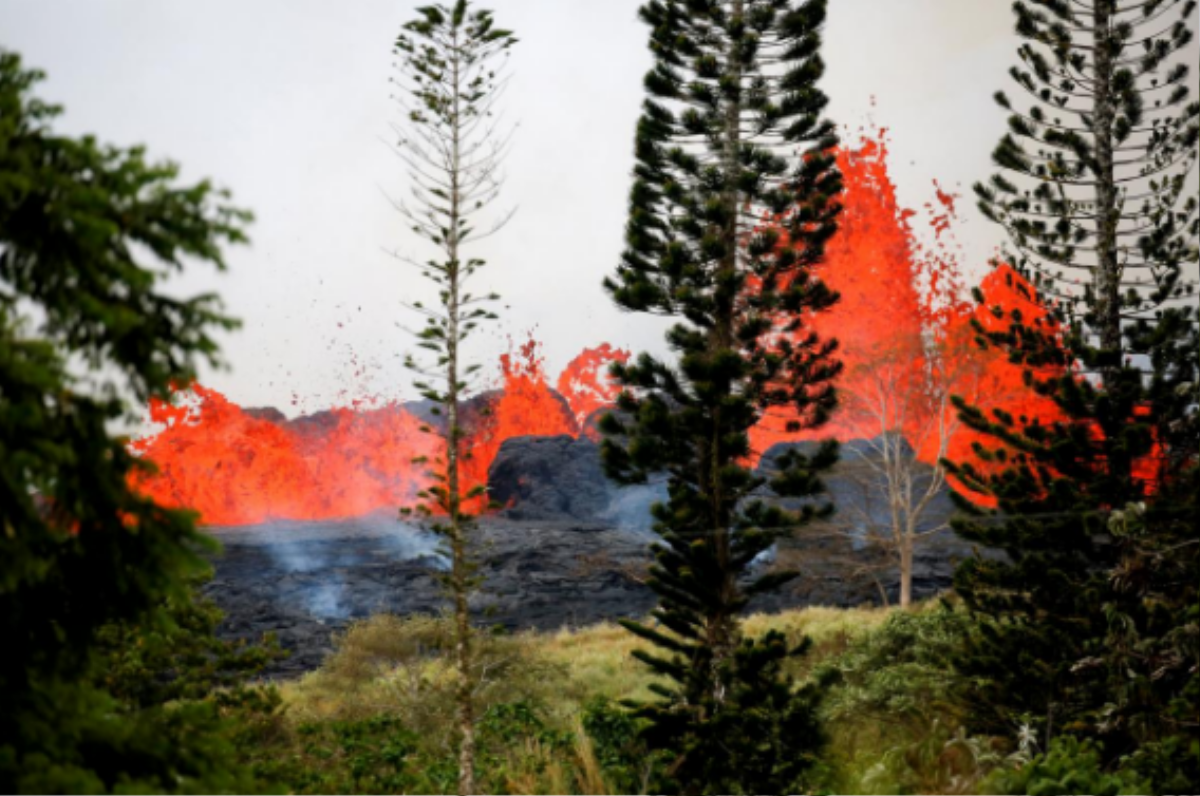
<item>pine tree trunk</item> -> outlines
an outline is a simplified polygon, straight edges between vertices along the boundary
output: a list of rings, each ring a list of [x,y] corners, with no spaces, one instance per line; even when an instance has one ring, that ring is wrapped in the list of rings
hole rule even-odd
[[[1093,15],[1095,57],[1093,130],[1096,163],[1097,269],[1095,274],[1096,316],[1100,346],[1110,357],[1101,374],[1106,388],[1113,389],[1120,369],[1122,342],[1120,316],[1120,274],[1117,258],[1117,231],[1118,219],[1112,131],[1115,111],[1112,95],[1114,60],[1111,42],[1112,0],[1095,0]]]
[[[734,506],[729,504],[722,492],[720,473],[728,457],[722,441],[724,434],[721,407],[713,408],[711,447],[705,469],[710,493],[715,552],[722,578],[719,606],[711,615],[708,625],[708,644],[712,653],[711,680],[712,695],[716,704],[723,704],[725,697],[720,672],[733,653],[738,641],[738,631],[732,606],[737,597],[737,585],[732,563],[732,542],[730,535]],[[723,287],[738,268],[737,251],[739,198],[736,176],[739,164],[741,106],[740,99],[727,99],[725,111],[725,134],[722,168],[727,184],[726,207],[729,217],[723,235],[729,249],[719,265],[715,322],[710,334],[710,357],[734,347],[735,296],[726,294]],[[734,60],[734,51],[730,46],[728,67],[734,82],[741,84],[741,65]],[[743,12],[744,0],[734,0],[731,17],[740,17]]]
[[[1100,348],[1106,353],[1100,372],[1104,390],[1111,393],[1119,389],[1119,377],[1122,369],[1123,349],[1120,288],[1121,270],[1117,257],[1119,214],[1114,157],[1113,128],[1115,109],[1112,93],[1115,61],[1111,39],[1111,30],[1113,22],[1113,0],[1096,0],[1093,12],[1095,56],[1095,90],[1093,125],[1096,166],[1097,266],[1094,283],[1096,293],[1095,318]],[[1120,429],[1103,427],[1107,460],[1111,475],[1122,482],[1127,482],[1131,474],[1132,463],[1119,443]]]
[[[458,345],[460,312],[459,280],[460,152],[460,53],[458,49],[458,30],[455,26],[452,41],[452,84],[454,113],[451,139],[450,206],[447,251],[450,263],[447,286],[449,307],[447,354],[448,401],[447,492],[452,545],[452,587],[455,610],[455,653],[458,682],[456,692],[460,738],[458,792],[462,796],[475,794],[474,765],[475,750],[471,648],[471,630],[468,599],[470,580],[464,531],[460,516],[462,500],[459,472],[459,409]]]

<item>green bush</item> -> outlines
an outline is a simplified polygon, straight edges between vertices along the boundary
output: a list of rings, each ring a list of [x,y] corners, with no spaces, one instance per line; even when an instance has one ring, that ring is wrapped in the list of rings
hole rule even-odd
[[[1138,794],[1150,792],[1149,784],[1142,780],[1132,771],[1122,768],[1112,772],[1103,771],[1101,760],[1101,747],[1088,739],[1081,740],[1068,736],[1053,739],[1046,753],[1037,755],[1021,766],[997,768],[981,785],[981,792],[997,794],[1028,794],[1032,796],[1058,796],[1064,794],[1092,794],[1096,796],[1117,796],[1121,794]]]
[[[957,680],[947,663],[949,653],[962,644],[971,622],[966,613],[944,602],[922,610],[892,612],[880,627],[852,641],[844,652],[815,669],[812,676],[832,687],[823,704],[826,720],[837,721],[871,716],[891,722],[915,720],[926,724],[954,710],[953,693]]]
[[[650,753],[640,735],[641,724],[629,712],[603,697],[595,697],[584,704],[582,712],[582,726],[592,743],[595,757],[606,780],[617,793],[646,793],[650,782],[658,779],[665,760],[663,756]]]
[[[131,656],[113,673],[102,650],[104,628],[144,639],[172,625],[166,603],[190,600],[188,577],[207,568],[199,552],[217,545],[195,529],[195,513],[160,506],[134,488],[153,468],[114,431],[151,398],[168,400],[174,385],[192,382],[201,363],[220,364],[215,336],[236,326],[213,293],[187,298],[165,281],[205,264],[223,271],[225,246],[244,241],[250,214],[229,205],[227,195],[207,182],[180,184],[178,165],[150,162],[143,147],[124,149],[53,131],[61,110],[34,95],[43,73],[25,68],[18,55],[0,48],[0,529],[0,750],[0,792],[237,791],[252,787],[232,765],[233,750],[214,703],[164,703],[156,681],[141,689],[125,675],[142,665]],[[124,679],[110,690],[109,674]]]
[[[255,771],[259,778],[287,791],[297,793],[394,793],[430,791],[428,774],[416,759],[420,737],[403,726],[398,717],[378,716],[361,720],[302,723],[284,742],[283,748],[269,748],[255,763]]]
[[[257,734],[258,742],[244,747],[246,759],[260,779],[297,793],[404,792],[439,793],[455,791],[458,773],[454,695],[455,672],[449,662],[454,640],[450,619],[438,616],[397,617],[382,615],[355,624],[335,640],[336,649],[321,669],[283,688],[288,711],[276,725],[264,725]],[[482,632],[476,639],[475,663],[481,668],[477,701],[477,784],[485,793],[574,791],[586,780],[577,731],[567,715],[549,709],[550,697],[562,690],[566,673],[537,654],[531,637]]]
[[[1162,741],[1145,743],[1123,761],[1123,769],[1133,772],[1140,778],[1150,783],[1150,792],[1159,794],[1166,793],[1197,793],[1196,783],[1200,781],[1200,742],[1175,735]]]
[[[893,611],[881,625],[849,641],[845,650],[816,666],[810,677],[826,686],[821,715],[831,740],[825,761],[830,770],[828,788],[845,792],[965,792],[1003,755],[986,740],[966,737],[959,732],[961,709],[955,698],[958,681],[945,660],[962,643],[972,620],[963,610],[944,602],[907,611]]]

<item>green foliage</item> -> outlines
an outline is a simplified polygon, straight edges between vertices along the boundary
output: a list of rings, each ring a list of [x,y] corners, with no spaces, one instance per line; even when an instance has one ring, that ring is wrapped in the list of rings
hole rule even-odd
[[[442,538],[451,566],[441,577],[451,595],[456,618],[461,764],[459,793],[473,792],[473,695],[472,634],[467,594],[477,586],[476,565],[466,546],[475,511],[486,505],[486,484],[464,481],[462,462],[472,456],[462,415],[462,401],[480,367],[465,362],[462,346],[481,322],[497,319],[488,306],[499,298],[496,294],[472,295],[467,288],[486,262],[478,257],[463,258],[463,245],[497,231],[512,214],[498,219],[489,231],[477,229],[481,216],[498,198],[502,181],[500,168],[508,141],[491,119],[506,81],[499,68],[517,40],[512,32],[496,27],[490,10],[472,10],[468,0],[459,0],[451,7],[432,5],[416,8],[417,18],[405,24],[394,45],[403,96],[397,99],[407,118],[397,152],[408,167],[411,194],[416,206],[397,205],[413,232],[437,249],[438,259],[405,261],[436,286],[439,302],[430,308],[418,301],[408,305],[425,323],[416,334],[419,347],[433,354],[420,360],[408,355],[405,365],[419,375],[416,387],[444,418],[443,428],[423,427],[426,432],[440,434],[442,444],[425,473],[433,484],[419,493],[418,513],[436,519],[430,529]]]
[[[408,167],[413,205],[397,204],[412,232],[436,250],[439,258],[420,261],[400,258],[436,287],[439,302],[432,307],[419,300],[406,305],[423,319],[423,327],[415,333],[425,357],[407,356],[405,365],[422,379],[415,384],[422,396],[434,403],[443,427],[423,429],[444,438],[445,450],[428,462],[433,485],[419,494],[421,515],[441,517],[432,528],[449,539],[457,588],[466,587],[470,568],[454,548],[463,542],[457,538],[472,516],[470,508],[483,494],[483,484],[460,484],[460,464],[472,454],[460,445],[467,433],[459,402],[474,385],[478,365],[467,365],[462,357],[462,344],[485,322],[498,318],[488,307],[500,298],[497,294],[473,294],[467,291],[487,261],[477,257],[463,258],[462,247],[499,229],[511,214],[502,216],[490,230],[478,228],[498,197],[501,185],[500,168],[507,143],[489,119],[504,85],[503,64],[516,40],[512,32],[496,27],[491,10],[473,9],[467,0],[459,0],[451,7],[433,5],[417,8],[417,18],[405,24],[392,49],[399,60],[397,84],[403,94],[395,98],[406,118],[396,151]]]
[[[612,367],[624,390],[603,424],[605,468],[614,479],[638,483],[654,472],[668,472],[669,502],[654,507],[658,542],[649,583],[659,597],[654,626],[630,621],[625,626],[659,648],[637,656],[670,683],[655,686],[660,700],[639,705],[650,746],[677,756],[660,788],[774,791],[794,787],[818,735],[811,725],[811,696],[782,679],[783,661],[796,652],[779,637],[742,638],[738,616],[751,595],[773,589],[795,575],[780,571],[752,577],[748,565],[761,553],[821,510],[811,506],[793,515],[753,499],[763,482],[745,464],[750,455],[748,431],[767,410],[784,410],[797,428],[820,426],[836,402],[829,382],[838,372],[831,341],[821,341],[802,328],[807,314],[828,308],[837,298],[813,273],[835,228],[841,182],[831,150],[836,143],[832,124],[820,117],[828,101],[816,85],[824,70],[819,54],[824,1],[749,0],[727,3],[654,0],[641,7],[656,64],[644,80],[648,95],[636,135],[636,164],[622,263],[605,285],[621,309],[676,317],[667,338],[679,361],[669,364],[644,354],[633,364]],[[785,457],[772,487],[788,497],[812,496],[821,490],[818,474],[837,458],[832,443],[812,457]]]
[[[664,767],[669,761],[666,755],[651,753],[642,734],[644,723],[606,698],[596,695],[582,707],[582,725],[593,745],[594,753],[606,779],[617,793],[649,793],[650,782],[661,781],[665,774]]]
[[[960,678],[948,663],[968,639],[974,619],[962,608],[943,603],[890,613],[882,625],[851,641],[844,651],[818,664],[811,677],[826,689],[820,715],[831,735],[825,760],[828,770],[828,786],[835,791],[853,793],[969,792],[980,777],[1003,759],[1001,746],[962,732],[963,707],[959,698]]]
[[[1037,729],[1014,724],[1001,738],[967,734],[958,676],[945,662],[969,639],[976,617],[960,606],[939,603],[902,611],[817,608],[751,617],[746,624],[760,634],[781,633],[798,640],[809,634],[815,641],[804,657],[790,660],[788,669],[824,695],[813,708],[829,741],[802,765],[791,790],[856,793],[975,793],[990,773],[1027,764],[1037,752]],[[452,792],[457,786],[451,619],[443,617],[378,617],[353,625],[320,670],[280,688],[284,710],[239,712],[238,748],[261,782],[295,792]],[[651,671],[624,659],[624,650],[646,646],[610,625],[567,632],[480,636],[480,663],[490,674],[481,680],[478,763],[478,789],[489,792],[644,793],[679,787],[670,768],[679,758],[672,751],[651,750],[645,733],[650,723],[621,707],[618,699],[654,683]],[[1190,764],[1186,744],[1146,744],[1119,765],[1131,782],[1182,782]],[[769,740],[774,728],[746,721],[729,728],[729,733],[756,732]],[[805,736],[776,738],[784,754],[804,750]],[[735,756],[720,759],[747,765],[746,751],[734,743]],[[384,761],[388,746],[403,749],[403,761]],[[778,722],[779,710],[767,710],[754,720]],[[713,772],[716,790],[726,773]],[[602,676],[615,667],[624,674]]]
[[[206,182],[178,188],[176,165],[147,163],[142,148],[124,150],[54,134],[50,124],[60,111],[30,94],[42,74],[23,69],[17,55],[0,51],[0,562],[0,629],[8,645],[0,661],[0,789],[22,791],[196,790],[237,788],[237,778],[225,769],[229,748],[216,726],[214,705],[193,703],[136,710],[95,680],[101,627],[166,624],[164,601],[188,599],[188,578],[206,569],[199,550],[212,545],[194,529],[194,514],[160,507],[131,489],[130,483],[153,466],[134,457],[109,428],[127,417],[126,395],[139,401],[169,395],[170,386],[193,379],[197,360],[218,364],[213,332],[234,327],[212,294],[182,300],[161,290],[162,282],[190,262],[224,268],[221,246],[242,241],[249,214],[232,207]]]
[[[243,748],[242,760],[261,779],[300,792],[452,792],[457,789],[459,766],[456,750],[458,737],[457,666],[454,654],[456,628],[453,616],[378,616],[356,623],[335,640],[336,650],[319,670],[284,688],[285,712],[259,728],[260,741]],[[472,677],[476,687],[473,704],[478,713],[476,744],[477,789],[487,792],[513,792],[535,782],[546,791],[573,786],[578,737],[575,727],[546,706],[565,690],[566,671],[543,660],[527,636],[475,634]],[[393,734],[407,745],[403,763],[380,763]],[[355,745],[344,742],[353,736]]]
[[[780,669],[790,654],[804,654],[807,646],[789,652],[782,634],[771,630],[760,639],[747,639],[738,647],[730,664],[722,667],[715,677],[724,691],[722,703],[704,693],[698,703],[685,704],[664,687],[653,689],[664,699],[648,705],[631,704],[637,716],[649,722],[642,733],[650,749],[667,751],[667,765],[651,783],[651,792],[698,792],[709,793],[758,792],[768,783],[788,793],[807,789],[805,777],[817,761],[817,752],[824,739],[816,716],[819,692],[814,683],[798,688],[791,678],[783,676]]]
[[[259,777],[295,793],[383,793],[444,792],[446,788],[433,789],[421,786],[430,780],[414,763],[412,758],[420,737],[406,728],[400,718],[389,716],[375,716],[367,719],[343,720],[302,724],[297,728],[293,747],[282,757],[278,749],[256,761],[255,768]],[[451,768],[450,781],[454,782],[455,774]]]
[[[459,773],[458,757],[453,745],[446,742],[454,727],[452,717],[447,716],[446,731],[431,737],[413,728],[414,713],[381,713],[369,716],[301,722],[294,727],[284,727],[256,748],[243,751],[259,779],[297,793],[444,793],[456,791]],[[523,701],[495,704],[486,709],[478,722],[477,787],[488,793],[530,792],[529,783],[542,783],[542,790],[550,792],[577,792],[581,785],[575,761],[577,738],[572,731],[554,726],[539,705]]]
[[[1032,796],[1066,796],[1070,794],[1093,794],[1097,796],[1117,796],[1121,794],[1141,794],[1149,791],[1148,783],[1139,779],[1132,772],[1122,769],[1112,772],[1105,771],[1100,751],[1094,741],[1063,737],[1054,740],[1047,751],[1014,768],[1000,767],[981,784],[981,792],[997,794],[1028,794]]]
[[[1105,700],[1089,705],[1083,720],[1111,745],[1125,741],[1121,751],[1157,794],[1200,789],[1200,730],[1195,719],[1200,711],[1200,587],[1195,574],[1200,570],[1200,544],[1197,540],[1200,462],[1193,458],[1186,476],[1165,485],[1152,508],[1137,503],[1110,514],[1108,526],[1117,550],[1117,564],[1108,572],[1111,593],[1102,607],[1108,628],[1093,654],[1075,664],[1079,673],[1101,684]]]
[[[949,719],[955,712],[954,701],[958,678],[948,664],[967,639],[973,621],[964,610],[943,603],[917,611],[893,612],[880,627],[853,641],[846,651],[816,668],[812,676],[830,687],[823,705],[823,713],[830,720],[840,722],[885,722],[901,726],[914,724],[927,726],[937,719]]]
[[[449,617],[375,617],[351,626],[336,642],[336,649],[321,668],[298,681],[281,684],[282,710],[239,713],[241,756],[260,781],[294,792],[348,792],[356,789],[355,769],[370,777],[370,765],[380,766],[379,776],[397,777],[389,784],[370,780],[371,789],[399,788],[410,792],[452,792],[457,786],[457,761],[453,752],[456,727],[453,686],[453,622]],[[636,639],[611,625],[570,632],[478,636],[478,665],[488,676],[480,678],[478,737],[478,790],[489,792],[642,793],[665,785],[674,755],[650,749],[642,732],[647,723],[619,705],[619,697],[641,689],[652,680],[648,669],[634,665],[612,647],[641,646]],[[882,613],[828,609],[750,617],[750,627],[802,639],[805,627],[818,640],[804,663],[834,655],[868,626],[882,619]],[[378,755],[393,738],[412,745],[402,766],[392,769]],[[829,779],[822,761],[810,759],[798,786],[810,790]],[[361,733],[359,752],[346,750],[340,735]],[[620,677],[596,676],[613,666],[627,673]],[[790,738],[776,738],[773,743],[790,744]],[[747,721],[738,727],[758,729]]]
[[[169,598],[163,611],[150,622],[139,624],[115,624],[104,626],[97,635],[96,651],[103,661],[97,669],[99,685],[133,710],[177,702],[211,699],[222,707],[257,701],[258,689],[244,686],[248,679],[259,674],[272,662],[286,656],[272,636],[267,636],[261,645],[244,640],[222,640],[215,634],[223,615],[213,602],[199,593],[201,582],[197,580],[184,598]]]
[[[303,698],[291,707],[302,718],[325,716],[347,721],[388,713],[407,716],[407,725],[431,743],[452,744],[457,682],[453,659],[456,636],[455,620],[449,616],[400,616],[380,615],[352,624],[344,634],[334,639],[336,648],[319,671],[307,675],[302,684]],[[502,703],[543,703],[562,687],[565,676],[562,667],[547,663],[534,653],[526,637],[478,633],[474,638],[471,676],[476,684],[473,704],[483,713]]]
[[[1200,780],[1200,741],[1181,734],[1167,737],[1162,740],[1143,743],[1130,755],[1122,759],[1122,770],[1128,778],[1136,778],[1149,784],[1147,791],[1157,793],[1186,793],[1194,790],[1194,784]],[[1189,697],[1193,706],[1197,703],[1194,691]]]
[[[954,664],[964,678],[963,697],[971,730],[1001,736],[1027,720],[1048,740],[1063,734],[1101,741],[1090,748],[1106,768],[1144,748],[1188,748],[1197,738],[1195,687],[1197,488],[1196,384],[1200,381],[1200,342],[1193,273],[1200,253],[1200,202],[1184,188],[1200,154],[1200,104],[1188,99],[1189,65],[1180,51],[1192,40],[1192,0],[1159,0],[1132,14],[1106,1],[1014,3],[1021,64],[1009,73],[1028,101],[997,100],[1010,112],[1009,129],[993,155],[1000,172],[976,190],[983,213],[1006,228],[1011,248],[1005,255],[1031,283],[1026,297],[1047,314],[1035,320],[1012,308],[992,307],[998,329],[977,328],[981,345],[998,347],[1024,369],[1029,387],[1054,402],[1060,417],[1049,419],[986,414],[959,401],[962,420],[989,440],[975,449],[984,466],[960,461],[948,466],[961,485],[996,499],[994,512],[961,503],[971,516],[955,524],[962,536],[1005,555],[967,560],[955,575],[955,589],[982,619]]]

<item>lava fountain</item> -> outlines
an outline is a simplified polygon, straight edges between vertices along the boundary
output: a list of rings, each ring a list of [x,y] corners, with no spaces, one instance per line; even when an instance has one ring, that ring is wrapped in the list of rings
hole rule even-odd
[[[311,520],[353,517],[414,503],[418,491],[429,484],[428,465],[413,463],[417,457],[439,460],[444,444],[438,434],[423,432],[422,428],[436,425],[437,418],[422,417],[401,403],[375,408],[337,408],[290,420],[274,409],[244,409],[216,391],[194,384],[176,403],[152,401],[148,419],[163,429],[133,443],[133,449],[156,465],[158,473],[138,478],[138,489],[166,506],[194,508],[207,525],[245,525],[279,519]],[[607,363],[628,360],[629,354],[606,344],[584,351],[566,367],[558,382],[566,394],[557,393],[548,386],[538,343],[532,338],[501,358],[502,388],[479,396],[463,407],[467,436],[462,471],[465,489],[486,483],[488,470],[504,440],[517,436],[579,434],[582,420],[615,396],[616,388],[606,374]]]
[[[409,502],[425,481],[421,469],[412,463],[413,457],[433,452],[435,440],[420,430],[422,421],[397,404],[369,410],[338,408],[290,421],[277,412],[245,410],[215,391],[194,384],[182,406],[154,400],[149,409],[150,421],[166,425],[163,431],[133,443],[134,450],[157,465],[157,474],[139,479],[138,490],[167,506],[194,508],[205,524],[224,525],[252,524],[274,519],[326,519],[363,515],[383,507]]]
[[[936,199],[925,206],[933,242],[919,243],[912,227],[918,212],[900,206],[888,169],[885,130],[837,154],[846,187],[839,232],[830,242],[818,275],[842,297],[835,307],[807,319],[801,331],[839,340],[841,406],[826,427],[798,433],[787,432],[789,413],[775,410],[751,430],[752,463],[774,443],[828,437],[846,440],[900,431],[923,461],[973,458],[974,433],[953,421],[948,396],[960,395],[983,408],[1051,422],[1059,416],[1053,404],[1024,385],[1021,370],[996,349],[985,351],[976,346],[972,320],[993,329],[997,310],[1020,308],[1027,319],[1043,318],[1045,311],[1030,300],[1028,287],[1012,269],[1000,266],[983,281],[984,305],[966,301],[960,259],[953,244],[954,196],[934,183]],[[183,404],[152,403],[149,418],[164,428],[133,446],[158,467],[158,474],[139,478],[138,488],[165,505],[193,507],[209,525],[240,525],[275,519],[324,519],[356,516],[410,504],[429,482],[429,464],[414,464],[416,458],[439,462],[445,443],[438,434],[421,431],[439,420],[402,403],[367,409],[352,405],[290,420],[275,410],[245,410],[214,391],[195,384]],[[628,361],[630,354],[606,343],[586,350],[570,362],[551,389],[537,342],[531,338],[501,358],[499,388],[467,401],[462,415],[466,438],[461,474],[465,490],[486,483],[488,470],[505,439],[529,435],[595,435],[594,417],[614,402],[619,389],[607,373],[610,363]]]
[[[924,207],[933,241],[921,244],[912,227],[918,212],[900,205],[889,173],[886,131],[881,129],[854,148],[842,148],[837,155],[845,186],[838,233],[830,240],[818,275],[842,298],[831,309],[808,318],[798,334],[817,333],[822,339],[837,338],[844,370],[837,383],[841,404],[826,426],[793,434],[786,428],[797,417],[792,412],[774,409],[749,432],[754,461],[774,443],[834,437],[842,441],[899,431],[908,439],[920,460],[933,464],[943,457],[975,460],[972,445],[979,436],[957,422],[949,397],[956,394],[988,411],[997,409],[1050,421],[1060,416],[1052,402],[1033,393],[1024,383],[1022,372],[997,349],[983,350],[976,343],[972,319],[992,329],[997,321],[992,309],[1021,309],[1026,319],[1045,317],[1045,310],[1029,301],[1027,285],[1013,269],[1000,265],[980,285],[986,302],[981,305],[967,299],[961,263],[953,237],[956,196],[934,182],[935,199]]]

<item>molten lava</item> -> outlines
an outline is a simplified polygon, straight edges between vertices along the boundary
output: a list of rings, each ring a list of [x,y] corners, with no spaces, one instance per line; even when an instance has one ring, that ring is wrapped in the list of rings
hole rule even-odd
[[[829,242],[819,276],[842,297],[832,309],[809,318],[799,334],[815,331],[822,339],[837,338],[844,371],[837,383],[841,404],[829,423],[822,428],[790,434],[786,427],[796,414],[775,409],[750,431],[754,460],[776,442],[834,437],[841,440],[872,437],[899,430],[911,444],[920,460],[932,464],[945,457],[960,461],[975,460],[971,445],[981,437],[959,423],[949,397],[958,395],[987,411],[1000,408],[1016,416],[1036,417],[1048,422],[1061,416],[1052,402],[1035,394],[1024,384],[1022,370],[997,349],[980,350],[969,322],[974,318],[991,330],[998,322],[990,309],[1019,310],[1028,321],[1045,317],[1045,310],[1031,301],[1027,283],[1007,265],[995,269],[981,284],[987,305],[966,301],[961,263],[952,239],[956,196],[934,183],[936,202],[925,205],[933,243],[920,244],[911,227],[917,212],[900,206],[887,167],[886,131],[880,131],[857,148],[840,150],[837,160],[846,186],[837,235]]]
[[[191,508],[199,512],[203,523],[218,525],[251,524],[273,519],[321,519],[358,516],[378,509],[410,502],[425,481],[421,467],[412,464],[413,457],[433,452],[436,440],[420,431],[421,421],[397,405],[370,410],[335,409],[289,422],[261,417],[234,404],[217,392],[194,384],[190,391],[197,401],[196,406],[177,406],[154,400],[150,407],[150,420],[167,425],[161,432],[134,443],[134,449],[158,466],[158,475],[139,480],[138,489],[165,505]]]
[[[486,485],[488,471],[503,442],[512,437],[532,435],[542,436],[567,435],[578,436],[579,426],[568,403],[549,388],[544,375],[544,359],[539,350],[539,344],[532,337],[515,352],[501,355],[503,386],[499,392],[483,398],[485,405],[468,428],[468,441],[464,446],[465,456],[460,470],[464,485],[464,493],[478,485]]]
[[[1046,313],[1029,299],[1027,287],[1013,270],[1002,266],[984,279],[985,306],[965,301],[960,261],[952,244],[956,197],[934,183],[936,200],[926,206],[933,243],[919,244],[911,226],[918,213],[900,206],[887,169],[887,145],[883,131],[854,149],[843,149],[837,157],[846,185],[839,233],[830,241],[820,275],[842,298],[833,308],[806,320],[800,333],[838,339],[845,369],[837,384],[842,402],[828,426],[798,433],[786,430],[795,415],[774,411],[750,431],[753,461],[775,442],[834,437],[845,440],[901,431],[923,461],[968,460],[978,436],[958,423],[948,397],[958,394],[987,411],[996,408],[1049,423],[1060,416],[1053,404],[1025,387],[1021,370],[996,349],[981,351],[975,343],[972,318],[990,329],[998,322],[990,308],[1020,309],[1028,322]],[[194,507],[205,523],[221,525],[254,523],[276,518],[311,519],[354,516],[412,503],[444,456],[444,440],[436,433],[420,432],[426,422],[435,427],[439,418],[423,420],[402,407],[335,409],[290,421],[278,412],[244,410],[213,391],[193,386],[194,405],[152,404],[151,419],[166,426],[134,447],[158,466],[159,474],[139,480],[139,488],[166,505]],[[486,483],[488,470],[505,439],[528,435],[595,435],[593,418],[615,400],[618,389],[606,372],[609,363],[629,361],[629,353],[606,344],[585,350],[566,367],[552,390],[537,343],[532,339],[501,358],[502,386],[463,405],[462,491]]]
[[[631,352],[611,347],[607,342],[598,347],[585,349],[565,367],[558,380],[557,391],[568,403],[579,427],[590,436],[595,437],[597,430],[586,425],[588,419],[597,411],[613,405],[620,390],[619,386],[608,373],[609,366],[614,362],[627,363]]]
[[[830,240],[818,276],[842,297],[831,309],[807,319],[799,334],[815,331],[822,339],[836,338],[839,342],[838,356],[845,370],[837,385],[841,391],[873,393],[868,382],[880,362],[891,360],[907,363],[904,372],[893,372],[890,377],[898,380],[891,389],[906,387],[917,365],[912,358],[922,359],[922,334],[926,324],[928,303],[920,295],[921,273],[910,223],[914,212],[900,207],[887,168],[887,144],[883,130],[873,139],[866,139],[858,149],[841,149],[836,157],[845,183],[838,233]],[[877,428],[865,429],[862,420],[843,410],[836,413],[830,423],[818,430],[789,433],[788,424],[798,419],[792,411],[774,410],[750,431],[754,461],[773,444],[798,439],[873,437],[881,431]]]
[[[133,444],[134,449],[158,466],[158,474],[138,480],[138,489],[166,506],[193,508],[208,525],[243,525],[278,519],[323,519],[355,516],[415,503],[417,492],[430,483],[428,470],[443,460],[444,442],[440,435],[420,431],[427,423],[397,404],[376,409],[338,408],[291,420],[274,410],[244,410],[217,392],[194,384],[190,389],[191,402],[176,404],[154,401],[149,408],[150,421],[165,428]],[[503,441],[516,436],[579,434],[578,413],[586,414],[615,388],[589,369],[629,354],[603,346],[585,351],[568,369],[561,380],[576,387],[573,405],[548,387],[538,343],[531,338],[515,352],[501,356],[503,387],[464,406],[464,455],[460,470],[464,494],[477,485],[487,484],[487,472]],[[416,457],[427,457],[427,463],[413,464]]]

